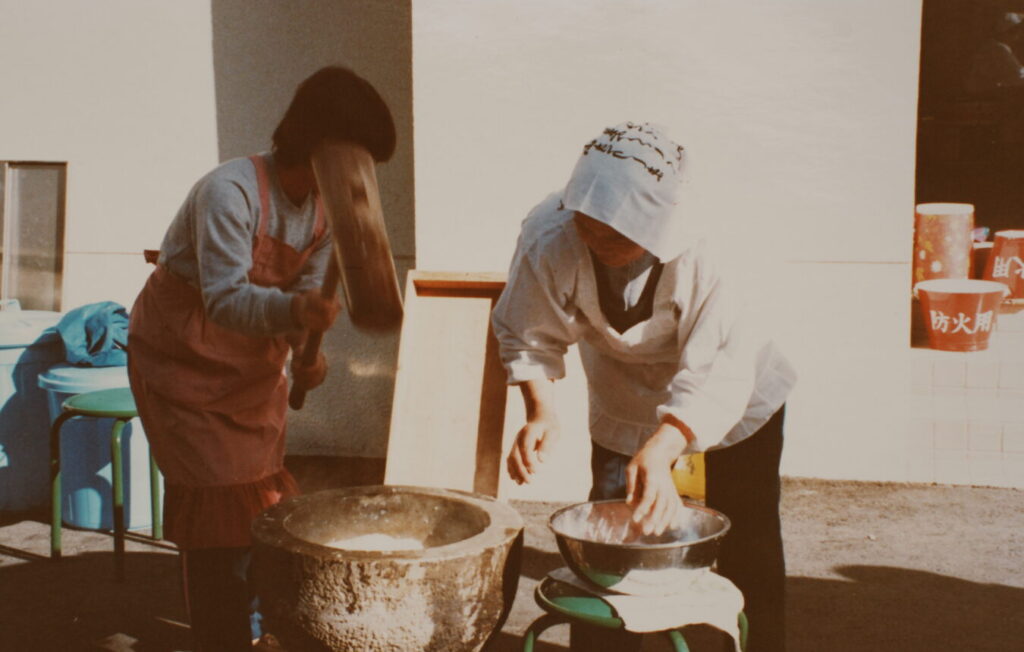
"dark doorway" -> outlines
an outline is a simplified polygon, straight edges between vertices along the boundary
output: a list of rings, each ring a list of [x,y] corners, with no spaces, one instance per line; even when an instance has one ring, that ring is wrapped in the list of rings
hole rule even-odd
[[[1020,176],[1024,166],[1024,0],[924,0],[923,7],[916,191],[916,202],[963,202],[975,205],[975,225],[997,230],[1024,227],[1024,185]]]

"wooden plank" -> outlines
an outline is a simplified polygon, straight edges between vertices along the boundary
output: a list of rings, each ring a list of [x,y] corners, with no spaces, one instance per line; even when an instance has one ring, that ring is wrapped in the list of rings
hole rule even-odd
[[[384,483],[460,489],[495,496],[501,492],[502,459],[505,447],[505,409],[508,393],[505,372],[500,360],[497,343],[490,326],[490,313],[504,286],[505,274],[412,271],[408,275],[390,432]]]
[[[435,272],[415,270],[413,281],[416,287],[421,290],[428,289],[450,289],[454,290],[483,289],[490,291],[496,291],[495,297],[499,295],[505,284],[507,274],[495,272]]]

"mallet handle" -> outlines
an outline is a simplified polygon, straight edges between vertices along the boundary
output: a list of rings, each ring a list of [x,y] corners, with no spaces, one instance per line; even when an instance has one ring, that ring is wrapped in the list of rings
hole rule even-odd
[[[305,342],[300,358],[300,366],[310,366],[315,364],[319,351],[323,335],[323,331],[310,331]],[[339,271],[333,256],[326,271],[320,295],[328,299],[336,294],[339,277]],[[299,410],[303,407],[306,393],[305,389],[293,384],[289,396],[289,404],[292,409]]]

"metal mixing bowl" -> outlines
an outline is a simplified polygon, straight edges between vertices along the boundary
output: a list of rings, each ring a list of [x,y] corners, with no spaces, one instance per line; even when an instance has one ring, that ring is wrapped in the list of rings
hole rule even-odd
[[[648,596],[674,593],[694,577],[694,572],[709,568],[715,562],[720,541],[730,528],[730,521],[723,513],[697,504],[684,502],[684,515],[682,523],[658,536],[642,534],[631,520],[632,508],[621,499],[576,504],[556,511],[549,519],[549,526],[555,535],[559,550],[569,567],[577,576],[602,588],[624,594]]]

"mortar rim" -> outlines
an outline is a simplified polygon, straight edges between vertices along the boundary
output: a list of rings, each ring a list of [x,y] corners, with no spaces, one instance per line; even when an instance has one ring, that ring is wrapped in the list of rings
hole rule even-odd
[[[524,530],[524,523],[520,514],[510,505],[493,497],[459,490],[409,485],[393,485],[379,484],[322,490],[289,498],[268,508],[254,519],[251,531],[254,543],[296,554],[304,554],[325,560],[369,562],[378,561],[419,563],[425,561],[440,561],[464,556],[468,553],[509,544]],[[386,493],[392,494],[405,492],[440,497],[471,505],[483,510],[490,519],[490,524],[479,533],[467,538],[447,544],[418,550],[351,550],[336,548],[302,539],[288,530],[285,523],[295,506],[314,499],[321,500],[328,494],[345,497]]]

